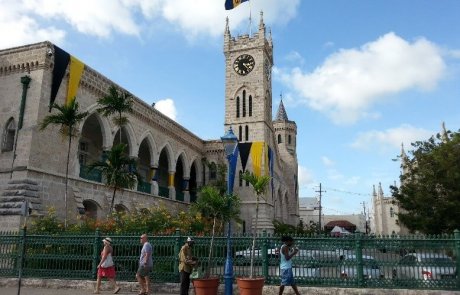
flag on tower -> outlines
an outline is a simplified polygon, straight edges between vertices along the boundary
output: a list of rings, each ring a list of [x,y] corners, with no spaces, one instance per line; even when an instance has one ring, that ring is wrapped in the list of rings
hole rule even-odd
[[[225,8],[226,10],[230,10],[236,7],[242,3],[250,0],[226,0],[225,3]]]

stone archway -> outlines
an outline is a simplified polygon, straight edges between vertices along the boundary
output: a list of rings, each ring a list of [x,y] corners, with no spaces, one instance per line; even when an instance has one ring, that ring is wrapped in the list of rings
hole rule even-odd
[[[170,168],[169,166],[170,160],[170,155],[168,150],[165,146],[160,153],[157,172],[155,177],[158,184],[159,191],[158,195],[164,197],[169,198],[169,172]]]
[[[84,213],[87,218],[96,219],[97,219],[102,212],[101,213],[101,208],[98,203],[92,200],[84,200],[82,203],[84,207]]]
[[[98,182],[102,182],[102,177],[100,172],[96,170],[88,171],[87,166],[93,163],[102,159],[103,151],[103,131],[100,122],[99,114],[94,113],[87,117],[83,125],[79,141],[78,148],[79,177]]]

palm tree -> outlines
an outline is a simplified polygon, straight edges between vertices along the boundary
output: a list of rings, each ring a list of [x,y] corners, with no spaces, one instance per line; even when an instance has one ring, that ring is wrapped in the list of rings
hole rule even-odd
[[[50,124],[55,125],[60,125],[60,133],[64,136],[68,138],[68,146],[66,166],[65,183],[65,193],[64,197],[65,201],[65,221],[64,223],[66,229],[67,225],[67,202],[68,180],[68,176],[70,157],[70,151],[72,142],[72,138],[78,136],[78,131],[75,126],[84,119],[88,114],[88,112],[79,112],[79,105],[76,101],[76,96],[73,99],[63,105],[53,104],[52,109],[55,109],[59,112],[46,116],[40,124],[40,130],[46,129]]]
[[[253,173],[246,171],[242,176],[243,180],[249,182],[253,188],[254,192],[256,195],[256,213],[254,231],[253,235],[253,239],[251,253],[250,276],[251,280],[254,275],[254,265],[255,245],[257,233],[258,223],[259,206],[260,198],[264,198],[264,195],[268,185],[270,182],[270,176],[258,176]]]
[[[113,119],[115,125],[119,127],[120,132],[119,139],[119,143],[121,143],[122,137],[122,128],[129,120],[127,117],[123,116],[123,113],[133,113],[133,100],[132,96],[128,93],[123,91],[119,92],[113,84],[109,89],[109,94],[98,100],[98,104],[101,106],[97,110],[98,112],[103,114],[106,117],[116,114],[116,115]]]
[[[101,174],[105,177],[107,185],[113,188],[113,193],[109,214],[111,214],[114,206],[114,201],[117,190],[125,188],[132,189],[136,184],[136,182],[141,180],[141,176],[135,171],[136,161],[125,154],[126,144],[118,144],[113,146],[106,154],[106,159],[102,161],[97,161],[89,165],[89,170],[91,171],[95,169],[101,171]]]
[[[211,240],[208,258],[207,268],[205,274],[205,279],[210,276],[212,253],[215,233],[216,223],[219,219],[222,222],[226,222],[239,217],[240,211],[240,198],[236,195],[225,195],[220,192],[219,189],[213,186],[204,186],[201,190],[197,201],[191,205],[192,212],[196,212],[207,218],[212,218],[213,222]]]

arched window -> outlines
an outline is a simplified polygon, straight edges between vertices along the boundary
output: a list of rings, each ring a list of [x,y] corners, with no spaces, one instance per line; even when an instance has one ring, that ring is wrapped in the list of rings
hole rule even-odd
[[[242,127],[240,124],[239,129],[239,137],[238,135],[239,139],[240,143],[242,140]]]
[[[245,125],[245,141],[246,141],[250,140],[248,139],[249,137],[249,130],[248,125]]]
[[[240,97],[238,96],[236,100],[236,117],[239,118],[240,116]]]
[[[242,179],[243,173],[244,172],[240,170],[239,173],[239,186],[242,187],[243,183],[243,177]]]
[[[4,131],[2,145],[2,151],[12,151],[14,147],[14,141],[16,130],[16,125],[13,118],[10,118],[8,122]]]
[[[209,166],[209,179],[211,180],[215,180],[217,176],[217,168],[215,163],[213,162],[211,162]]]
[[[390,217],[394,217],[394,210],[391,206],[390,211]]]
[[[252,114],[252,95],[249,95],[248,108],[248,114],[251,118]]]
[[[291,135],[288,135],[288,144],[291,144]]]
[[[243,102],[242,111],[242,116],[245,117],[246,115],[246,92],[247,91],[243,90],[243,100],[242,104]]]
[[[281,134],[278,134],[278,136],[277,140],[278,144],[282,143],[282,139]]]

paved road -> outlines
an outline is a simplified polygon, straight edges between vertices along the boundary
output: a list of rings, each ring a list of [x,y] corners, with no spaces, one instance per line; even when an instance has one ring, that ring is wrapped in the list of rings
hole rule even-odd
[[[84,289],[50,289],[32,288],[26,287],[28,288],[21,288],[20,295],[72,295],[93,294],[92,291]],[[10,287],[0,287],[0,295],[18,295],[18,289]],[[135,295],[138,293],[130,290],[122,290],[117,294],[126,294]],[[156,292],[152,294],[159,295],[171,295],[171,293],[156,293]],[[102,291],[101,294],[112,294],[112,291]]]

